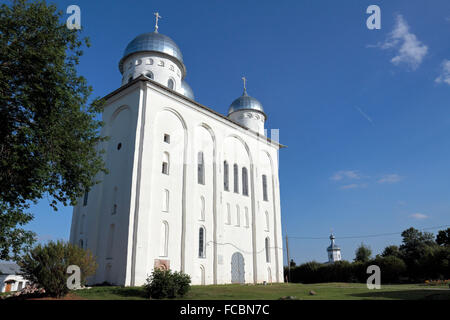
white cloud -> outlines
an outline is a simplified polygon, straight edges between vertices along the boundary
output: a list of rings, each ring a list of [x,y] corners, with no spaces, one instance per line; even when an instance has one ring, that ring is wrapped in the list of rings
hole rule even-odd
[[[360,179],[360,176],[358,172],[357,171],[349,170],[342,170],[337,172],[330,178],[330,179],[334,181],[339,181],[345,179]]]
[[[376,47],[380,47],[382,49],[396,49],[396,55],[391,60],[392,63],[396,65],[404,64],[408,66],[413,70],[417,69],[428,52],[428,47],[417,39],[416,35],[410,32],[408,24],[401,14],[396,16],[396,24],[393,30],[389,35],[385,42],[377,45]]]
[[[428,217],[427,215],[420,213],[415,213],[409,216],[411,217],[411,218],[419,220],[427,219]]]
[[[403,179],[400,175],[396,174],[385,174],[387,175],[383,175],[378,181],[378,183],[382,184],[386,183],[393,184],[391,183],[396,183],[402,180]]]
[[[349,185],[344,185],[339,188],[339,189],[344,190],[352,189],[363,188],[367,187],[367,184],[347,184]]]
[[[446,60],[446,59],[442,62],[441,67],[441,72],[438,78],[435,79],[435,82],[440,83],[445,83],[449,85],[450,85],[450,60]]]

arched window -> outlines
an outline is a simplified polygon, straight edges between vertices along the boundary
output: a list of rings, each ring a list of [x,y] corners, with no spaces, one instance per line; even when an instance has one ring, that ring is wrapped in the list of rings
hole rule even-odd
[[[247,227],[248,229],[249,225],[249,218],[248,207],[245,207],[245,227]]]
[[[80,229],[80,234],[83,234],[84,233],[85,221],[85,214],[83,214],[81,218]]]
[[[109,230],[109,232],[107,240],[108,240],[107,243],[106,258],[108,259],[112,259],[113,257],[114,238],[115,229],[115,225],[113,224],[111,224]]]
[[[236,205],[236,226],[240,226],[240,209],[239,205]]]
[[[168,82],[168,87],[173,90],[175,90],[175,84],[173,80],[174,79],[169,79]]]
[[[165,189],[163,191],[163,204],[162,202],[163,208],[162,206],[162,211],[167,212],[169,211],[169,190]]]
[[[203,196],[201,196],[200,199],[200,220],[204,221],[205,219],[205,200]]]
[[[141,65],[142,64],[142,60],[141,59],[137,59],[135,63],[136,67],[137,65]]]
[[[149,65],[153,65],[153,59],[149,58],[148,60],[147,58],[146,64]]]
[[[267,177],[266,175],[262,175],[262,179],[263,195],[263,199],[264,201],[268,201],[267,183]]]
[[[268,211],[265,211],[266,229],[265,227],[266,231],[269,231],[269,215]]]
[[[84,248],[84,244],[83,239],[80,239],[79,242],[79,246],[80,248]]]
[[[231,204],[227,203],[227,224],[229,224],[230,226],[231,222],[231,214],[230,205]]]
[[[153,80],[154,78],[154,76],[152,72],[150,71],[149,71],[145,73],[145,76]]]
[[[161,226],[160,243],[160,256],[165,257],[169,256],[168,255],[168,247],[169,231],[169,227],[167,221],[163,221]]]
[[[270,241],[269,237],[266,237],[265,242],[265,246],[266,258],[266,262],[269,263],[270,263]]]
[[[247,169],[248,168],[244,167],[242,169],[242,191],[243,195],[248,196],[248,174]]]
[[[169,173],[170,157],[168,153],[164,151],[163,156],[162,169],[162,173],[168,175]]]
[[[199,230],[199,258],[205,258],[205,243],[206,245],[205,238],[205,229],[204,227],[200,227]]]
[[[116,185],[113,190],[113,206],[111,214],[114,215],[117,213],[117,199],[118,189]]]
[[[228,162],[226,161],[224,161],[224,189],[225,191],[229,191],[229,169]]]
[[[83,202],[83,206],[86,206],[88,203],[88,193],[87,190],[84,194]]]
[[[239,188],[238,171],[238,165],[236,164],[235,163],[233,167],[234,171],[234,191],[235,193],[239,193]]]
[[[198,152],[198,183],[204,185],[205,183],[205,174],[204,157],[203,152]]]

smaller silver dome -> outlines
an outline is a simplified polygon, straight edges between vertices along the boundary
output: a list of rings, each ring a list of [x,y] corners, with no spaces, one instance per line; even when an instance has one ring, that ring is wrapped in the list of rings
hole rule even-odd
[[[234,112],[242,110],[258,111],[262,113],[266,116],[262,105],[257,99],[247,95],[246,89],[245,91],[244,89],[243,95],[235,100],[233,102],[230,106],[228,111],[228,115],[229,115]]]
[[[180,92],[182,94],[188,98],[192,100],[196,100],[194,98],[194,94],[192,89],[191,88],[185,80],[182,80]]]

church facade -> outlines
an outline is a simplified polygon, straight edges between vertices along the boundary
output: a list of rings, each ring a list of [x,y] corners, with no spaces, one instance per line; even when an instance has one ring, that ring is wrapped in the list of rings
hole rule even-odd
[[[118,65],[123,76],[122,86],[105,97],[106,103],[102,116],[104,123],[101,134],[110,138],[97,148],[105,150],[103,156],[109,173],[97,176],[100,183],[95,185],[74,208],[71,229],[70,242],[92,251],[97,260],[98,268],[95,275],[88,280],[90,284],[107,282],[112,284],[130,286],[142,285],[155,267],[185,272],[190,275],[193,284],[283,282],[283,262],[280,195],[278,172],[278,150],[284,146],[264,136],[264,124],[267,118],[261,103],[247,94],[244,81],[244,93],[232,103],[227,117],[196,102],[192,90],[185,81],[186,73],[181,51],[172,39],[160,33],[156,27],[154,32],[138,35],[127,47]]]

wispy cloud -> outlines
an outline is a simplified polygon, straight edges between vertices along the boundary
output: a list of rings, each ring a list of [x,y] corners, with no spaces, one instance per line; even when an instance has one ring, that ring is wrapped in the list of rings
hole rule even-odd
[[[415,214],[411,214],[410,217],[414,219],[420,220],[427,219],[428,217],[428,215],[420,213],[413,213]]]
[[[373,125],[374,125],[373,120],[364,112],[358,107],[355,107],[356,110],[368,121]]]
[[[397,174],[385,174],[387,175],[383,175],[378,181],[378,183],[382,184],[387,183],[391,184],[396,183],[402,180],[404,178]]]
[[[352,170],[343,170],[336,172],[330,179],[334,181],[340,181],[344,179],[348,179],[350,180],[355,179],[359,179],[361,178],[360,174],[356,171]]]
[[[390,61],[395,65],[399,65],[403,64],[408,66],[410,69],[414,70],[418,68],[427,54],[428,52],[428,47],[419,40],[416,35],[410,32],[410,28],[407,22],[402,15],[397,15],[395,27],[384,42],[376,45],[368,46],[369,47],[378,47],[385,50],[390,49],[396,51],[396,55]]]
[[[438,78],[435,79],[435,82],[438,83],[445,83],[449,85],[450,85],[450,60],[445,59],[442,63],[441,66],[441,72]]]
[[[340,187],[339,188],[339,189],[344,190],[352,189],[363,188],[367,187],[367,184],[363,183],[364,184],[352,184],[344,185]]]

